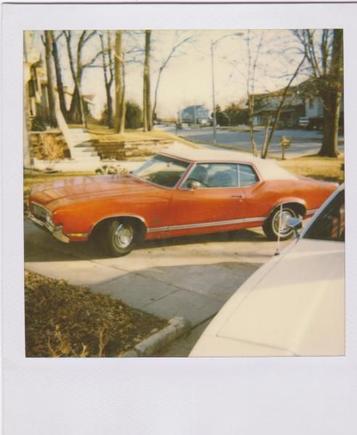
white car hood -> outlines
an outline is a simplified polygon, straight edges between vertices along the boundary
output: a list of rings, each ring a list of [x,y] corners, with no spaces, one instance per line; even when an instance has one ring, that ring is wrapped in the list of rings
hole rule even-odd
[[[344,336],[344,243],[303,239],[296,244],[290,245],[279,257],[275,257],[257,272],[233,295],[206,330],[192,351],[191,356],[254,356],[303,355],[307,356],[318,355],[344,355]]]

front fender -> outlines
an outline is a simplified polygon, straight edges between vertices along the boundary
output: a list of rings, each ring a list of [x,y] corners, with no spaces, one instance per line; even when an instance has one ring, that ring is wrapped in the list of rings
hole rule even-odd
[[[88,232],[88,237],[91,235],[95,227],[96,227],[105,221],[110,219],[131,218],[139,220],[145,227],[146,229],[148,226],[146,220],[141,216],[135,214],[127,213],[117,213],[113,214],[104,216],[92,224]]]

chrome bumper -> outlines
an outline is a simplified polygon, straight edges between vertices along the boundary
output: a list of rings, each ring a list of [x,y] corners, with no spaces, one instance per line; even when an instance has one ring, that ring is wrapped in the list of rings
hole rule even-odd
[[[29,217],[31,221],[41,228],[48,231],[51,234],[58,240],[65,243],[69,243],[70,241],[69,237],[64,234],[62,230],[62,226],[58,226],[52,225],[46,221],[47,222],[44,222],[40,220],[30,213],[29,212]]]

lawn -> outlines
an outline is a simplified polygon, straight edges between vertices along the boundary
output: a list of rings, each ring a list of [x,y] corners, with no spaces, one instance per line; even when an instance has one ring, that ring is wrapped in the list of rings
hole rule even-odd
[[[296,174],[326,181],[333,181],[341,183],[344,181],[344,173],[341,169],[341,166],[344,162],[344,157],[342,154],[337,158],[322,157],[315,155],[306,156],[280,161],[279,164],[288,170]]]
[[[125,304],[106,295],[92,293],[86,288],[70,285],[63,280],[52,279],[25,270],[25,311],[26,357],[116,357],[130,349],[147,337],[167,326],[167,321],[129,307]]]

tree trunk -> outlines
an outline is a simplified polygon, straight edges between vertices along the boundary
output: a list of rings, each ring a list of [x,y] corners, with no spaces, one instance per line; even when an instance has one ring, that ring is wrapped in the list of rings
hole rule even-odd
[[[123,75],[122,71],[123,67],[122,39],[122,31],[118,30],[115,34],[115,60],[114,64],[115,96],[115,111],[114,128],[116,133],[123,132],[124,128],[122,124],[123,104]]]
[[[337,94],[336,92],[331,92],[324,95],[323,100],[324,109],[323,110],[323,139],[321,148],[319,152],[319,156],[337,157],[339,153],[338,148],[338,132],[339,128],[340,106],[340,102],[341,98]]]
[[[106,91],[107,107],[108,116],[107,123],[108,127],[111,128],[113,127],[113,105],[111,93],[111,86],[108,84],[106,84],[105,87]]]
[[[320,156],[337,157],[339,153],[338,148],[338,136],[341,104],[342,96],[343,74],[343,29],[334,29],[331,63],[330,66],[329,77],[326,81],[326,89],[324,89],[320,95],[323,102],[324,111],[323,134],[323,142],[319,154]]]
[[[107,30],[107,47],[105,47],[103,34],[102,36],[101,32],[99,35],[101,43],[102,58],[103,72],[105,88],[106,93],[107,105],[107,124],[109,128],[113,128],[113,105],[111,93],[112,78],[113,78],[112,74],[111,51],[110,34]],[[106,50],[108,50],[108,53],[106,57]],[[109,63],[107,66],[107,60],[108,59]]]
[[[52,31],[45,31],[45,55],[46,63],[47,83],[48,105],[48,122],[51,127],[56,127],[57,125],[56,117],[55,112],[55,98],[53,81],[52,66],[52,59],[51,54],[53,43]]]
[[[121,103],[121,110],[120,129],[120,133],[124,133],[125,129],[126,112],[125,95],[125,69],[124,60],[123,58],[122,69],[122,84]]]
[[[68,121],[72,123],[83,124],[81,125],[85,126],[84,110],[82,97],[81,93],[80,86],[82,75],[82,69],[81,69],[78,61],[80,58],[80,52],[81,48],[78,44],[77,53],[77,71],[76,71],[74,63],[73,55],[71,45],[71,31],[68,31],[68,34],[65,33],[66,42],[69,61],[70,68],[74,84],[74,88],[71,102],[70,107],[68,114]]]
[[[52,49],[52,54],[54,62],[55,68],[57,88],[59,99],[60,108],[62,113],[66,120],[67,116],[67,110],[63,84],[62,77],[62,73],[60,61],[59,56],[57,43],[54,37],[53,31],[49,31],[52,35],[53,42]]]
[[[83,102],[80,90],[77,83],[76,82],[74,89],[70,107],[68,114],[68,118],[71,123],[78,124],[85,126],[84,110],[84,108]]]
[[[151,100],[150,77],[150,59],[151,37],[151,30],[145,30],[145,55],[144,64],[143,87],[143,104],[144,126],[144,131],[152,131],[152,117]]]
[[[271,124],[271,120],[272,122],[271,116],[268,116],[266,120],[263,143],[261,150],[261,158],[265,159],[267,156],[270,143],[269,138],[272,136],[270,136],[272,129]]]
[[[257,154],[257,146],[255,141],[254,132],[253,118],[254,110],[254,95],[249,95],[248,93],[248,119],[249,131],[249,135],[251,146],[252,153],[255,157]]]
[[[154,95],[154,101],[153,105],[152,114],[153,120],[155,116],[156,118],[156,112],[158,96],[158,92],[161,79],[161,76],[164,68],[162,67],[160,67],[157,80],[156,83]]]

